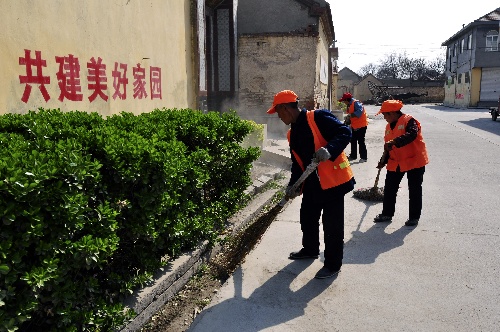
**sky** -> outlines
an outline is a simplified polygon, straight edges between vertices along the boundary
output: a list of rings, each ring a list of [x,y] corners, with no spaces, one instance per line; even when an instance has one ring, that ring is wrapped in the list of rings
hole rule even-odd
[[[445,49],[440,45],[462,29],[462,24],[466,25],[500,7],[500,1],[490,0],[478,0],[465,2],[459,1],[435,0],[422,0],[410,2],[398,0],[353,0],[349,1],[341,0],[326,0],[330,5],[336,40],[335,46],[339,48],[338,70],[347,67],[357,73],[365,65],[372,63],[376,65],[388,55],[393,53],[400,54],[406,52],[409,59],[423,59],[431,61],[445,54]]]

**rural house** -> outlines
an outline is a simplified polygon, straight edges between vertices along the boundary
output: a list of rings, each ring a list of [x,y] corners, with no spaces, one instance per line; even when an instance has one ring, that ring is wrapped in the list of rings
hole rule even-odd
[[[323,0],[254,0],[252,1],[240,1],[238,5],[238,56],[239,80],[238,99],[233,105],[241,117],[268,125],[268,132],[283,136],[287,128],[275,115],[269,115],[265,112],[271,105],[275,94],[281,90],[288,89],[295,91],[300,99],[299,105],[308,109],[319,108],[329,108],[332,97],[332,72],[336,70],[337,49],[332,46],[335,36],[329,4]]]
[[[500,59],[499,40],[500,8],[498,8],[466,25],[441,45],[447,47],[446,60],[446,77],[444,105],[456,107],[481,107],[485,108],[498,105],[498,101],[500,97]]]
[[[368,74],[363,77],[358,75],[348,68],[345,67],[339,71],[338,80],[337,98],[340,98],[344,92],[351,92],[355,98],[367,104],[373,103],[378,104],[390,97],[401,100],[405,103],[442,103],[444,96],[444,81],[440,80],[424,80],[402,79],[377,79],[373,74]]]

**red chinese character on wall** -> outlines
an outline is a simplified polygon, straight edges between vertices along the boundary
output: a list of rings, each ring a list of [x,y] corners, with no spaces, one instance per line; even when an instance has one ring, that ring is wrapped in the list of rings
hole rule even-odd
[[[151,99],[162,99],[161,78],[161,68],[157,67],[150,67],[150,81]]]
[[[114,70],[112,71],[114,92],[112,96],[114,100],[118,97],[122,100],[126,100],[126,86],[128,83],[128,79],[126,76],[127,68],[127,64],[119,63],[115,62]],[[121,72],[117,69],[119,65]],[[124,92],[120,92],[122,87]]]
[[[80,75],[80,67],[78,58],[73,56],[74,55],[70,54],[66,57],[55,57],[57,63],[59,63],[59,69],[56,75],[58,80],[58,84],[60,89],[60,94],[58,98],[62,102],[65,98],[72,101],[82,101],[83,95],[81,94]]]
[[[142,99],[147,97],[145,77],[145,68],[141,68],[140,64],[138,62],[137,67],[133,67],[134,83],[134,93],[133,95],[134,99]]]
[[[93,56],[90,61],[91,62],[87,62],[88,74],[88,90],[94,90],[92,94],[88,98],[91,103],[99,96],[105,101],[109,100],[108,99],[108,95],[104,94],[103,90],[107,90],[107,79],[105,69],[106,71],[106,65],[102,64],[102,60],[99,56],[97,62]]]
[[[24,49],[25,53],[24,59],[23,57],[19,57],[19,65],[26,65],[26,76],[19,75],[20,83],[22,84],[26,84],[23,95],[21,100],[26,103],[29,99],[32,88],[31,84],[39,84],[39,89],[46,102],[50,99],[50,97],[46,89],[45,84],[50,84],[50,76],[42,76],[42,67],[46,67],[46,60],[42,60],[41,55],[41,51],[35,51],[35,57],[33,60],[31,57],[31,50]],[[34,66],[36,71],[36,75],[33,75],[33,70],[32,66]]]

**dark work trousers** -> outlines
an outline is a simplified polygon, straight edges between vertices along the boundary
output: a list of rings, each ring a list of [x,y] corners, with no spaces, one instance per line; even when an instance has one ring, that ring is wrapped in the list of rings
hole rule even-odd
[[[300,212],[300,222],[303,235],[302,240],[302,244],[305,251],[311,254],[319,254],[320,241],[319,236],[319,221],[322,213],[322,221],[323,225],[325,249],[324,254],[324,266],[334,271],[339,270],[342,265],[343,253],[344,227],[344,194],[334,190],[322,190],[319,186],[319,181],[317,187],[313,190],[304,191]]]
[[[350,157],[354,159],[357,159],[357,153],[358,145],[359,143],[359,148],[360,158],[363,159],[367,159],[367,150],[365,142],[365,137],[367,129],[367,127],[362,127],[358,129],[352,129],[351,146],[351,150]]]
[[[383,209],[382,213],[383,215],[392,217],[395,212],[396,198],[400,183],[405,173],[407,174],[409,193],[409,219],[419,219],[421,214],[422,206],[422,190],[423,176],[425,172],[425,166],[420,168],[413,169],[406,172],[399,172],[399,165],[396,171],[387,171],[385,182],[383,204]]]

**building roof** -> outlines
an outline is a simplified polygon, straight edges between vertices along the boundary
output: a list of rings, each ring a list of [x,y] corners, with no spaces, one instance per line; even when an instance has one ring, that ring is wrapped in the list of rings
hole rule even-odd
[[[381,84],[383,83],[382,80],[381,80],[377,78],[372,74],[366,74],[357,82],[353,85],[359,85],[366,80],[371,79],[376,81],[375,83]]]
[[[341,76],[351,74],[349,75],[354,76],[359,80],[361,80],[361,77],[356,73],[349,68],[348,67],[344,67],[339,71],[339,75]],[[344,74],[345,73],[347,74]]]
[[[500,21],[500,8],[498,8],[493,11],[483,16],[476,20],[477,21]]]
[[[450,42],[455,40],[458,37],[462,35],[465,31],[469,30],[474,26],[481,25],[479,24],[483,24],[486,22],[496,22],[500,21],[500,7],[491,12],[475,20],[467,25],[464,25],[463,28],[456,33],[451,37],[441,44],[441,46],[446,46],[451,43]]]
[[[328,2],[324,0],[295,0],[310,8],[309,14],[313,16],[319,16],[322,21],[326,31],[327,37],[329,37],[329,41],[330,45],[335,39],[335,36],[333,23],[331,10]]]
[[[322,26],[328,45],[332,45],[335,39],[334,26],[333,27],[332,15],[329,3],[324,0],[286,0],[289,2],[296,2],[300,5],[302,9],[307,9],[307,15],[312,18],[316,22],[312,24],[299,25],[305,23],[301,20],[296,21],[299,22],[294,30],[286,30],[278,29],[278,31],[264,31],[261,29],[246,29],[249,31],[239,32],[237,33],[241,36],[256,36],[260,35],[271,36],[289,36],[293,35],[306,36],[318,36],[320,32],[319,29]],[[269,0],[254,0],[253,4],[259,6],[262,10],[266,10],[265,5],[269,3]],[[285,20],[290,20],[290,18],[282,15],[279,18]],[[274,10],[273,14],[281,14]],[[262,16],[259,11],[259,16]]]

